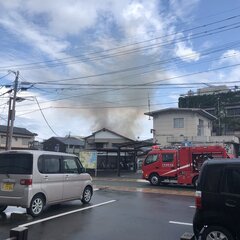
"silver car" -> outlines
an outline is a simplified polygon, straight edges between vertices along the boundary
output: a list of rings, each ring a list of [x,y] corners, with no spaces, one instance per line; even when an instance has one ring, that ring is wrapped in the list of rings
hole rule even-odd
[[[92,178],[84,169],[80,161],[75,155],[56,152],[41,151],[33,150],[18,150],[16,151],[6,151],[0,153],[0,213],[4,211],[9,206],[19,206],[27,209],[27,213],[34,217],[39,216],[43,211],[45,205],[61,203],[62,202],[71,200],[80,199],[84,204],[90,202],[93,193]]]

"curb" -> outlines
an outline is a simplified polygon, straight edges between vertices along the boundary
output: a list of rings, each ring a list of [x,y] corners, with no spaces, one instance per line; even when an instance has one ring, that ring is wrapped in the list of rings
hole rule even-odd
[[[135,178],[137,179],[131,178],[124,178],[118,177],[120,178],[102,177],[93,177],[93,179],[92,177],[93,181],[110,181],[115,182],[113,181],[118,182],[148,182],[147,180],[141,179]]]
[[[128,187],[124,186],[116,186],[100,185],[96,185],[96,187],[100,190],[109,190],[118,191],[135,192],[150,193],[165,194],[170,195],[187,196],[194,197],[195,195],[195,190],[194,192],[190,191],[178,190],[160,189],[155,189],[157,188],[152,189],[146,188]]]

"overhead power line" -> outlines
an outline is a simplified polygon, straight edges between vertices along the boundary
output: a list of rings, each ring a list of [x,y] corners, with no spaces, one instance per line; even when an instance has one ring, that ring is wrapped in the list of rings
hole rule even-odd
[[[110,88],[121,87],[129,87],[134,89],[136,87],[142,89],[139,87],[145,87],[146,85],[146,83],[141,83],[137,84],[71,84],[76,87],[72,88],[61,88],[63,87],[55,88],[45,88],[49,90],[51,89],[56,90],[75,90],[77,86],[81,88],[98,87],[106,87]],[[150,86],[155,88],[157,87],[168,86],[172,87],[173,86],[185,86],[190,87],[194,85],[203,85],[203,83],[201,82],[197,83],[193,82],[194,83],[161,83],[153,84]],[[214,81],[209,84],[221,84],[226,83],[231,84],[236,83],[240,83],[240,79],[239,81],[229,81],[225,82],[221,81]],[[44,88],[39,88],[33,87],[39,90],[41,90]],[[100,88],[95,88],[98,89]]]
[[[230,65],[221,67],[208,70],[200,71],[192,73],[181,75],[173,77],[168,78],[164,78],[160,80],[157,80],[142,84],[142,86],[146,86],[150,85],[154,86],[154,84],[158,82],[167,81],[180,78],[187,77],[204,73],[206,73],[214,71],[218,71],[224,69],[226,69],[239,66],[240,64],[232,64],[234,65]],[[107,90],[97,92],[78,95],[80,94],[66,97],[62,97],[57,99],[53,99],[48,101],[41,102],[43,103],[46,103],[55,101],[59,101],[69,99],[82,97],[92,95],[101,94],[106,93],[110,91],[117,91],[124,90],[129,88],[131,87],[121,87],[123,88],[118,88]],[[208,83],[211,84],[211,82]]]
[[[73,64],[81,62],[90,62],[94,60],[103,60],[109,58],[123,56],[130,54],[131,54],[142,51],[151,50],[158,47],[164,47],[178,43],[195,39],[213,35],[221,33],[227,31],[240,28],[240,22],[233,24],[230,25],[234,27],[225,28],[227,27],[225,26],[214,29],[214,33],[213,30],[207,30],[201,33],[196,34],[192,34],[191,37],[182,37],[175,40],[165,41],[163,42],[165,43],[159,43],[146,46],[142,47],[140,47],[115,54],[110,55],[106,55],[94,58],[86,58],[69,62],[64,62],[53,65],[47,65],[32,67],[21,68],[22,72],[24,70],[29,70],[45,68],[56,67],[60,66],[65,65]],[[117,73],[119,72],[113,72],[115,73],[113,74]],[[232,25],[237,25],[235,26]]]
[[[137,108],[148,107],[148,106],[147,102],[146,104],[130,105],[126,105],[106,106],[98,105],[94,106],[90,105],[80,106],[51,106],[43,108],[42,109],[42,110],[57,109],[62,109],[77,110],[81,110],[100,109],[113,109],[132,108]],[[164,105],[175,104],[179,102],[174,101],[176,102],[169,102],[153,103],[150,105],[156,106],[160,105]],[[39,109],[35,109],[35,110],[28,111],[24,113],[18,114],[18,116],[26,115],[32,113],[39,111]],[[210,90],[206,92],[206,94],[221,93],[221,90]],[[131,99],[135,101],[141,99]],[[130,100],[126,100],[125,102],[129,101]],[[122,100],[118,102],[123,102]],[[234,88],[234,87],[235,86],[231,87]],[[186,95],[187,97],[187,94]]]
[[[38,101],[36,97],[35,98],[35,99],[37,103],[39,109],[41,113],[41,114],[43,117],[46,123],[49,128],[54,134],[55,136],[59,136],[53,129],[48,122],[42,110]]]
[[[10,72],[7,73],[7,74],[1,77],[0,78],[1,79],[5,78],[6,77],[12,73]]]
[[[75,106],[59,106],[61,107],[50,106],[42,108],[41,107],[42,110],[55,109],[77,109],[81,110],[96,109],[109,109],[128,108],[138,108],[147,107],[147,104],[141,105],[142,104],[134,105],[130,104],[126,105],[114,105],[109,106],[103,105],[98,101],[97,106],[95,103],[94,107],[92,104],[87,105]],[[117,101],[113,102],[108,102],[112,104],[127,102],[130,103],[128,102],[143,100],[143,98],[137,98],[135,99],[127,99],[123,100],[121,99],[117,99]],[[39,109],[29,111],[29,108],[27,112],[18,114],[18,116],[20,116],[28,114],[39,111]],[[210,90],[206,92],[206,94],[221,93],[221,90]],[[178,102],[170,102],[166,103],[155,103],[151,105],[156,105],[154,106],[165,104],[163,105],[169,104],[173,104]],[[231,87],[229,87],[229,92],[232,88],[232,90],[236,89],[236,85],[234,85]],[[116,101],[116,98],[114,98],[115,99]]]
[[[184,59],[186,60],[196,55],[192,54],[187,54],[178,57],[174,57],[161,60],[145,64],[127,68],[121,69],[114,71],[110,71],[98,74],[87,75],[85,76],[81,76],[70,78],[53,80],[45,82],[36,82],[33,84],[44,84],[49,85],[53,83],[57,83],[59,86],[62,82],[69,81],[73,81],[83,79],[87,79],[96,77],[100,77],[108,75],[124,73],[133,71],[142,70],[146,68],[154,67],[158,67],[160,65],[164,65],[170,63],[181,63]],[[223,51],[230,48],[235,47],[240,45],[240,40],[239,40],[237,41],[236,41],[221,45],[217,47],[212,48],[211,50],[200,52],[200,53],[202,57],[219,52]],[[194,64],[199,64],[202,62],[198,62]],[[152,70],[149,71],[156,71],[156,69]],[[140,74],[147,73],[148,72],[144,72]],[[165,69],[166,68],[162,67],[164,71]],[[207,62],[211,60],[205,60]],[[125,78],[129,76],[124,76]],[[136,75],[138,74],[133,74]]]
[[[160,47],[160,46],[164,46],[173,42],[174,44],[179,41],[183,41],[191,39],[194,39],[194,37],[201,37],[210,35],[224,31],[231,30],[239,27],[237,24],[240,22],[235,22],[237,23],[234,23],[223,26],[197,33],[191,35],[191,37],[182,37],[169,41],[164,41],[164,44],[160,44],[158,43],[152,44],[134,49],[117,52],[117,54],[129,54],[142,49],[143,50],[147,50],[155,46]],[[91,57],[85,58],[86,54],[85,55],[80,55],[68,57],[52,60],[44,61],[22,64],[8,66],[4,66],[0,67],[0,69],[13,68],[18,67],[16,68],[21,68],[21,71],[25,69],[21,67],[25,67],[29,66],[31,68],[27,68],[24,70],[28,69],[34,69],[31,67],[33,67],[38,64],[37,68],[46,67],[50,67],[49,65],[47,66],[39,66],[39,65],[51,63],[55,63],[59,64],[59,62],[66,60],[80,58],[84,57],[84,58],[77,61],[78,62],[91,61]],[[164,38],[175,36],[179,33],[177,32],[170,34],[142,41],[136,42],[105,50],[87,53],[88,56],[99,54],[106,53],[117,50],[127,48],[132,46],[151,42]],[[218,24],[224,22],[239,18],[240,16],[240,15],[236,15],[227,18],[206,24],[191,28],[190,29],[182,30],[181,33],[183,33],[194,30],[208,27],[212,25]],[[92,59],[93,60],[97,60],[102,59],[108,57],[112,57],[116,55],[111,56],[105,55],[102,57],[97,57],[97,59]],[[75,61],[73,62],[66,62],[60,63],[61,65],[66,64],[72,63],[76,63]],[[53,65],[52,67],[59,66],[57,65]],[[213,32],[216,31],[215,33]]]

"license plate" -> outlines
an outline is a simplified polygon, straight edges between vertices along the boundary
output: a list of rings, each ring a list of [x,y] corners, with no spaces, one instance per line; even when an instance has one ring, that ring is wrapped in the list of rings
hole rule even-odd
[[[13,191],[14,184],[12,183],[3,183],[2,186],[1,190],[4,191]]]

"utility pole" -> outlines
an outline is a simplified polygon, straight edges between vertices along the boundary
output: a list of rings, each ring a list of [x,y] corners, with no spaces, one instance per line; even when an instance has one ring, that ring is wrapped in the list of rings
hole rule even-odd
[[[218,107],[217,105],[218,109],[218,132],[219,136],[223,135],[221,133],[221,120],[220,105],[220,98],[218,97],[217,99],[218,103],[217,101]]]
[[[149,92],[148,94],[148,110],[150,114],[150,103]],[[147,120],[151,120],[151,119],[149,114],[149,119]]]
[[[13,91],[14,91],[13,97],[10,97],[9,106],[8,118],[8,122],[6,138],[6,150],[11,150],[12,142],[13,131],[15,116],[15,112],[16,98],[18,87],[18,85],[19,71],[15,72],[12,73],[14,73],[16,77],[15,78],[14,87]]]
[[[70,136],[71,132],[70,131],[68,136],[67,143],[68,141],[67,149],[67,153],[71,153],[69,151],[70,146],[69,141],[70,143]]]

